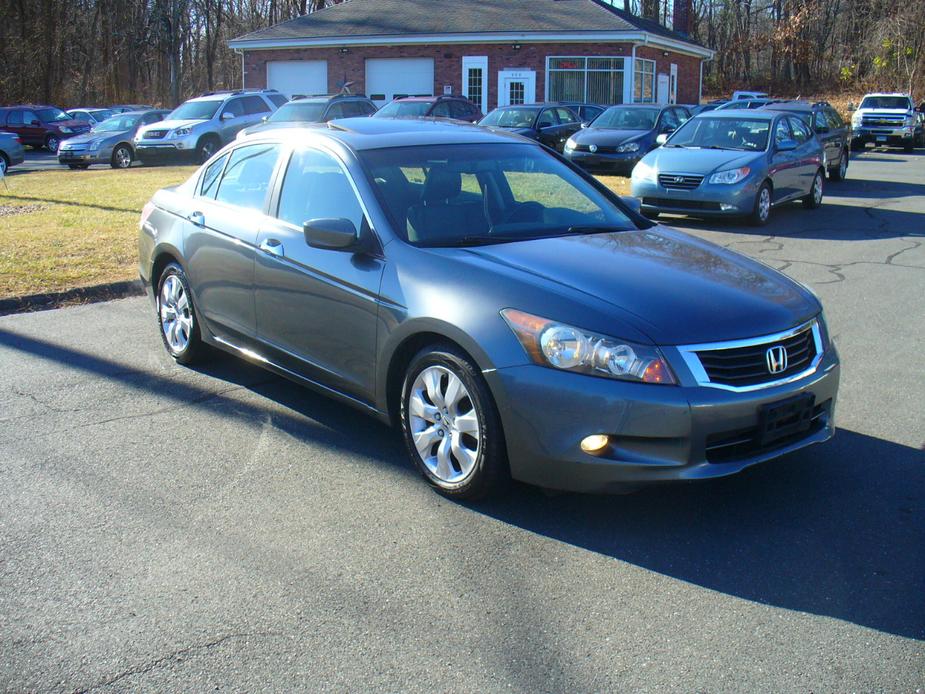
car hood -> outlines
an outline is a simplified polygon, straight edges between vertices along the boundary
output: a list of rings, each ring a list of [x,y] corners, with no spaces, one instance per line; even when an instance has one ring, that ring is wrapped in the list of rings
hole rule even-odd
[[[905,116],[912,112],[912,109],[897,109],[895,108],[885,109],[862,108],[857,110],[864,115],[878,115],[901,116]]]
[[[47,127],[55,127],[57,128],[66,127],[76,131],[81,131],[89,129],[90,125],[88,123],[74,119],[70,119],[66,120],[62,120],[50,122],[43,124]]]
[[[258,132],[283,128],[318,127],[327,125],[320,121],[265,121],[249,127],[245,128],[240,131],[240,136],[251,134]]]
[[[183,127],[191,127],[206,122],[206,119],[175,119],[171,120],[164,120],[142,127],[140,132],[145,132],[149,130],[172,130]]]
[[[658,226],[646,230],[552,238],[464,249],[479,262],[501,264],[532,276],[533,281],[569,288],[590,303],[602,302],[609,305],[618,319],[610,328],[611,334],[620,330],[614,326],[625,320],[658,345],[692,344],[754,337],[786,330],[813,318],[822,309],[813,295],[805,288],[775,270],[749,258],[669,228]],[[548,316],[554,319],[568,321],[570,316]],[[592,330],[597,326],[577,326]]]
[[[577,143],[589,145],[592,144],[608,146],[622,144],[629,141],[645,138],[651,131],[611,129],[607,128],[589,128],[576,132],[573,138]]]
[[[715,171],[729,169],[747,165],[764,157],[765,152],[752,152],[736,150],[719,150],[673,147],[659,147],[646,155],[643,160],[647,165],[652,166],[658,171],[677,172],[706,175]]]

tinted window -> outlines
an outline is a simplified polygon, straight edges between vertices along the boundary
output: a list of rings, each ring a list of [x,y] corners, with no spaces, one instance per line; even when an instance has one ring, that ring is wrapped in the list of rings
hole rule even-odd
[[[346,117],[347,113],[345,108],[345,104],[341,102],[342,103],[336,103],[331,105],[324,117],[326,121],[329,120]]]
[[[37,111],[38,119],[45,123],[49,123],[59,121],[70,120],[69,116],[64,112],[56,108],[47,108],[45,109],[41,109]]]
[[[228,102],[222,111],[222,115],[229,113],[236,117],[244,115],[244,110],[243,99],[237,98]]]
[[[487,115],[480,121],[480,125],[505,127],[520,128],[528,128],[532,127],[536,116],[536,110],[523,108],[500,108],[493,111]]]
[[[244,110],[246,114],[252,114],[265,113],[271,110],[264,100],[258,96],[247,96],[242,99]]]
[[[802,144],[812,138],[812,133],[806,124],[799,117],[790,117],[789,119],[794,138],[797,142]]]
[[[537,120],[536,127],[538,129],[557,125],[557,121],[552,109],[544,109]]]
[[[12,126],[13,125],[24,125],[24,112],[14,110],[9,113],[8,121],[7,124]]]
[[[280,195],[277,218],[299,227],[310,219],[325,218],[346,218],[353,222],[358,230],[362,228],[364,217],[362,209],[347,175],[337,160],[329,154],[310,149],[294,151],[288,166]]]
[[[246,209],[262,210],[278,153],[278,145],[272,144],[241,146],[232,152],[226,168],[221,179],[215,200]]]
[[[594,120],[591,127],[598,128],[628,129],[635,130],[650,130],[654,128],[659,114],[658,108],[611,107]]]
[[[579,122],[577,118],[573,113],[573,112],[566,108],[556,108],[555,111],[557,115],[560,122],[564,124],[569,123],[574,123]]]
[[[584,106],[580,108],[581,114],[584,120],[589,121],[594,119],[603,112],[604,109],[598,107],[592,106]]]
[[[199,195],[212,198],[215,194],[216,186],[219,176],[228,158],[227,153],[210,164],[205,171],[202,178]]]
[[[143,116],[142,119],[142,124],[149,124],[161,121],[164,114],[158,113],[150,113]]]
[[[443,101],[436,104],[435,105],[430,115],[434,117],[450,117],[450,107],[449,102]]]
[[[465,120],[471,118],[469,107],[465,102],[459,101],[454,101],[449,104],[451,115],[453,118]]]
[[[267,95],[271,102],[278,107],[285,105],[289,101],[283,95],[279,94],[271,94],[273,93]]]
[[[86,112],[80,111],[76,111],[78,112],[73,112],[69,115],[74,119],[82,122],[86,122],[90,120],[90,116]]]

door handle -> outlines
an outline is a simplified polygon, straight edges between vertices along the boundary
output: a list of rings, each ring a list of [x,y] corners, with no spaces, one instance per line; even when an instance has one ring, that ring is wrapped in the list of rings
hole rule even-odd
[[[285,256],[283,244],[279,240],[271,238],[270,239],[266,239],[259,244],[259,249],[270,255],[281,257]]]
[[[188,221],[197,226],[202,227],[205,225],[205,222],[203,213],[199,211],[195,211],[190,213],[187,217]]]

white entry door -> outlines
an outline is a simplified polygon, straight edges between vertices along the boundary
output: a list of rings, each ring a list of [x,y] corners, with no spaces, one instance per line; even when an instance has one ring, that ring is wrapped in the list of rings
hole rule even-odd
[[[659,104],[668,104],[669,100],[670,82],[669,75],[660,72],[657,77],[657,83],[656,102]]]
[[[498,106],[536,103],[536,72],[531,70],[499,70]]]

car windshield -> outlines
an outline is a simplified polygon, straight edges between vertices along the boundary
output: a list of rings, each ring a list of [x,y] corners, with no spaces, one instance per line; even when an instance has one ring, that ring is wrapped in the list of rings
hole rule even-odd
[[[533,144],[493,143],[389,148],[362,151],[360,156],[376,191],[395,228],[409,243],[419,246],[473,246],[567,235],[629,230],[636,228],[632,221],[611,199],[550,153]]]
[[[534,109],[512,108],[506,109],[496,109],[483,118],[478,125],[518,128],[531,128],[538,112]]]
[[[652,109],[617,107],[608,109],[594,120],[589,127],[594,128],[626,129],[633,130],[650,130],[654,128],[659,114],[659,109]]]
[[[767,149],[771,120],[742,118],[744,119],[699,116],[686,122],[668,139],[666,146],[712,149],[723,149],[753,151],[763,151]]]
[[[130,130],[136,126],[141,117],[137,115],[135,116],[116,115],[105,120],[97,124],[93,129],[94,132],[114,132]]]
[[[55,108],[45,108],[36,110],[36,114],[41,122],[48,123],[58,121],[70,120],[70,117],[62,110]]]
[[[312,102],[291,102],[282,106],[269,117],[267,121],[278,122],[317,122],[321,121],[325,108],[326,102],[310,101]]]
[[[222,103],[220,100],[208,100],[204,101],[189,101],[181,105],[172,112],[169,117],[170,120],[208,120],[212,118]]]
[[[382,108],[375,115],[377,117],[416,117],[425,116],[429,110],[431,106],[430,102],[419,101],[414,103],[410,101],[406,102],[393,101]]]
[[[863,99],[860,105],[860,109],[885,109],[908,110],[912,108],[911,100],[907,97],[899,96],[868,96]]]

